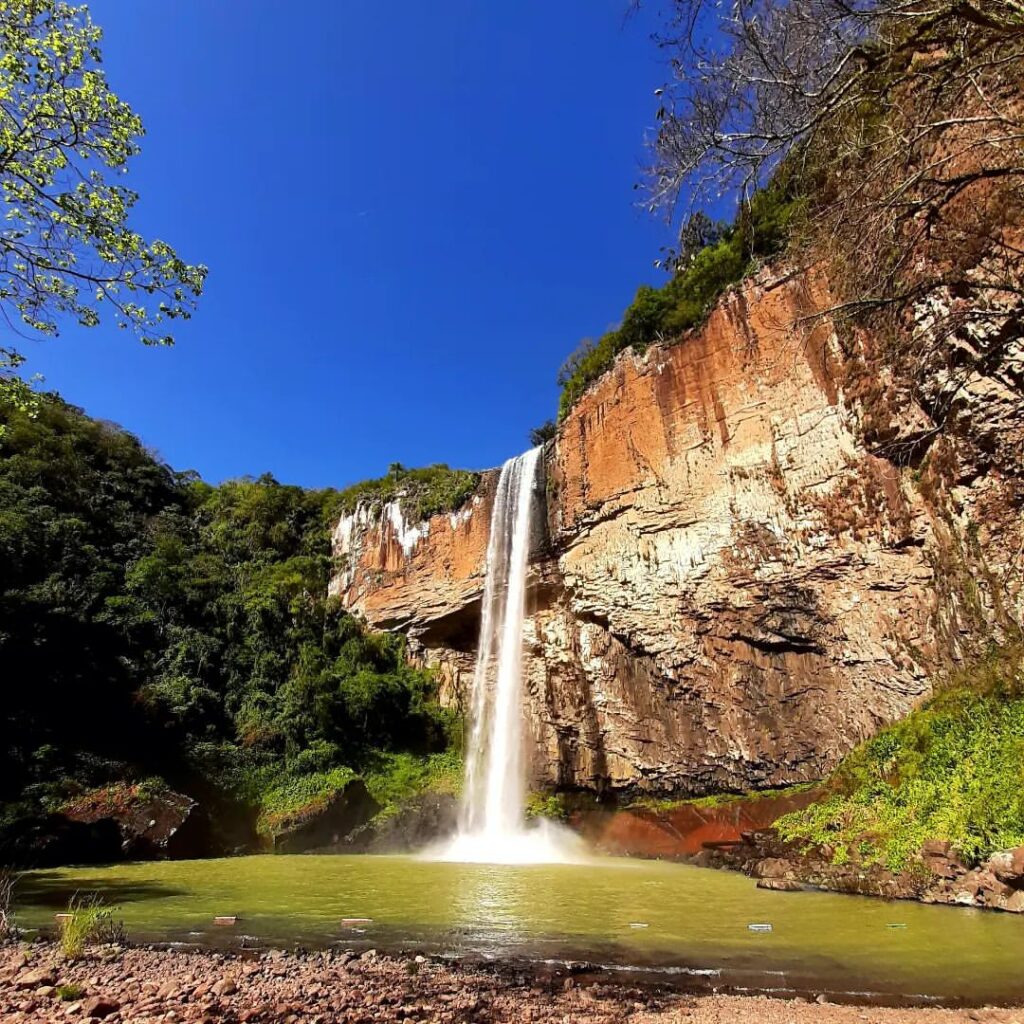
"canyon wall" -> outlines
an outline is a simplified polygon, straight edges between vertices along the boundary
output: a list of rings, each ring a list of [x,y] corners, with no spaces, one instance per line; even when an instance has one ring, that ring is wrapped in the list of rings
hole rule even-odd
[[[991,638],[1006,639],[1023,615],[1024,351],[1018,342],[1001,348],[1001,360],[959,381],[941,430],[924,407],[881,378],[854,380],[829,321],[827,286],[812,273],[774,276],[767,270],[719,302],[705,326],[674,345],[621,354],[613,369],[592,385],[546,445],[529,585],[524,694],[534,784],[625,793],[701,793],[766,787],[820,778],[854,745],[925,698],[939,675]],[[495,472],[490,471],[462,510],[418,524],[405,523],[399,503],[358,509],[339,523],[334,537],[339,569],[331,587],[345,605],[377,627],[404,631],[414,655],[438,667],[445,701],[462,703],[472,674]],[[885,444],[870,447],[883,415]]]

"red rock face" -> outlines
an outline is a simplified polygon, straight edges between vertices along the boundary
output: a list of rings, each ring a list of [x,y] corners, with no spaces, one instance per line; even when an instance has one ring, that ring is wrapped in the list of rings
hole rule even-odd
[[[1021,620],[1023,453],[1003,448],[997,465],[977,438],[934,431],[933,451],[969,474],[879,457],[863,446],[860,399],[849,394],[829,320],[812,317],[830,303],[825,286],[815,275],[771,277],[768,272],[722,301],[702,328],[675,345],[626,354],[583,395],[545,452],[547,536],[539,536],[531,571],[523,693],[535,783],[600,790],[702,793],[778,786],[822,777],[851,747],[928,695],[934,674],[963,655],[974,635],[997,635]],[[456,517],[437,516],[418,535],[379,512],[339,523],[335,549],[348,561],[333,590],[374,625],[406,631],[418,656],[440,668],[445,699],[461,701],[472,671],[494,475],[489,474],[472,504]],[[960,422],[1021,424],[1024,359],[1012,346],[1005,366],[965,388],[976,408]],[[931,423],[923,409],[903,403],[893,429],[918,434]]]
[[[737,800],[711,807],[683,804],[661,810],[654,808],[634,808],[617,811],[599,811],[575,815],[571,823],[597,848],[611,855],[671,859],[690,857],[710,846],[740,842],[743,833],[768,828],[782,815],[809,806],[820,794],[811,788],[800,792]]]

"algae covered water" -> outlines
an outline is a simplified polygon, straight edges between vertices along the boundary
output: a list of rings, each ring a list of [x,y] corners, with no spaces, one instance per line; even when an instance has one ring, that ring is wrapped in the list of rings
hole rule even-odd
[[[1014,916],[812,892],[782,893],[760,890],[742,875],[662,862],[601,859],[587,865],[502,866],[428,861],[412,857],[307,855],[125,864],[110,867],[44,870],[26,874],[19,883],[18,924],[25,928],[48,927],[75,892],[99,892],[125,922],[131,939],[239,945],[265,944],[416,949],[434,953],[502,958],[586,960],[615,971],[638,970],[657,979],[735,989],[876,994],[955,1003],[1024,1000],[1024,921]],[[216,916],[238,917],[233,927],[213,924]]]

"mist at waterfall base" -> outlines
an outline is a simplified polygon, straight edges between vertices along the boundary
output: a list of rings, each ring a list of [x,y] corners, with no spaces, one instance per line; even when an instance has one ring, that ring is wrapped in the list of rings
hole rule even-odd
[[[541,447],[507,461],[501,469],[494,500],[487,553],[478,651],[472,686],[472,719],[467,751],[464,794],[458,831],[450,840],[426,853],[430,859],[461,862],[507,864],[580,863],[589,860],[582,840],[566,828],[544,819],[525,821],[525,769],[523,761],[522,653],[527,573]]]

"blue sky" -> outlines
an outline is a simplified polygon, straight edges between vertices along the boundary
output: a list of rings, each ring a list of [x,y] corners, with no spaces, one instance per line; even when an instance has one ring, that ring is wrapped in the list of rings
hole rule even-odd
[[[135,223],[145,235],[166,238],[186,259],[210,265],[208,285],[199,310],[170,350],[146,349],[113,328],[68,329],[56,340],[22,346],[34,369],[69,400],[129,428],[178,468],[195,468],[210,480],[269,471],[285,482],[334,487],[385,472],[390,462],[488,467],[527,447],[527,431],[556,412],[556,369],[581,337],[600,333],[615,321],[640,283],[661,280],[652,264],[669,231],[636,206],[645,131],[653,122],[655,89],[667,76],[643,19],[625,19],[626,0],[438,0],[310,0],[297,6],[277,0],[209,0],[167,4],[90,0],[93,17],[105,29],[105,65],[112,88],[135,105],[148,131],[128,181],[142,194]]]

